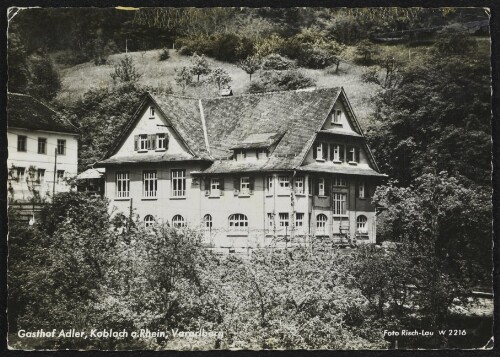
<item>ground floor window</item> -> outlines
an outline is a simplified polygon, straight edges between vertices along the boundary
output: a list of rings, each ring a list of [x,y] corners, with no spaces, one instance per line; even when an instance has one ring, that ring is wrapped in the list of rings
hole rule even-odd
[[[231,231],[235,231],[247,230],[248,224],[248,219],[246,215],[242,214],[234,214],[230,215],[228,220],[229,222],[229,228]]]
[[[144,224],[146,228],[150,227],[154,225],[155,221],[154,217],[151,215],[146,215],[144,218]]]
[[[325,230],[324,229],[326,228],[327,216],[324,214],[318,214],[316,220],[316,224],[317,228]]]
[[[213,223],[212,218],[213,217],[209,214],[206,214],[203,219],[203,226],[206,228],[212,228]]]
[[[296,213],[295,216],[295,226],[298,227],[303,227],[303,225],[304,213]]]
[[[180,215],[175,215],[172,219],[172,223],[173,227],[179,228],[187,226],[186,225],[186,223],[184,217]]]
[[[367,217],[363,215],[359,215],[361,216],[358,216],[356,221],[357,231],[360,234],[367,234]]]
[[[288,227],[289,225],[289,213],[279,213],[279,226],[282,227]]]

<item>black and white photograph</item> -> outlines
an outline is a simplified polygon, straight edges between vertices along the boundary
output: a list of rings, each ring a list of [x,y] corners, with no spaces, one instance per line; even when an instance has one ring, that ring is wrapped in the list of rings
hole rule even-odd
[[[253,7],[11,7],[7,9],[7,123],[6,202],[8,218],[7,306],[8,350],[208,351],[219,350],[491,350],[494,346],[493,318],[492,87],[490,9],[478,7]]]

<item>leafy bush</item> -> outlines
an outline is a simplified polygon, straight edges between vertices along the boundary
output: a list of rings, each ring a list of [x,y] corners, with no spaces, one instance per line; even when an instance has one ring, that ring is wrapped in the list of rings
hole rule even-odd
[[[162,49],[159,55],[159,61],[164,61],[170,58],[169,50],[165,48],[163,49]]]
[[[262,63],[262,69],[265,70],[277,70],[279,71],[284,70],[288,70],[296,67],[295,61],[289,59],[278,54],[274,53],[267,56],[263,58]]]
[[[296,70],[289,70],[287,71],[267,71],[260,76],[259,80],[251,82],[247,88],[247,92],[254,93],[274,91],[293,90],[315,86],[315,81]]]
[[[52,100],[57,94],[61,87],[61,83],[59,74],[53,62],[46,51],[39,51],[28,58],[30,76],[29,77],[29,81],[28,92],[36,98],[48,100]]]

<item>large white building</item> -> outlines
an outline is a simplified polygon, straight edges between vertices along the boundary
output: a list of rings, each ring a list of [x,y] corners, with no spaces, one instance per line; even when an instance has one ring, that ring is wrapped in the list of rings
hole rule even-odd
[[[53,193],[69,191],[70,187],[65,179],[73,177],[77,174],[78,146],[78,135],[75,127],[67,123],[50,107],[29,95],[12,93],[8,93],[7,114],[8,154],[8,198],[11,203],[17,203],[30,202],[34,196],[39,195],[41,199],[50,199]]]
[[[376,241],[376,211],[371,201],[376,185],[386,176],[381,174],[368,147],[361,128],[342,88],[328,88],[303,91],[292,91],[203,99],[190,98],[168,95],[146,94],[136,113],[118,136],[110,152],[100,165],[106,167],[106,196],[110,199],[113,212],[133,213],[147,226],[159,223],[167,223],[176,227],[190,226],[204,230],[207,243],[222,249],[236,250],[269,245],[276,241],[345,240],[359,243]]]

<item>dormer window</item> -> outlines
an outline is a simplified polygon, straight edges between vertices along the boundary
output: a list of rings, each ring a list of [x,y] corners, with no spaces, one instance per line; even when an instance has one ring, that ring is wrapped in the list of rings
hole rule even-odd
[[[334,110],[331,116],[331,123],[332,125],[337,124],[341,124],[342,120],[342,116],[343,114],[341,110]]]
[[[262,148],[257,150],[257,159],[264,159],[268,157],[269,155],[269,153],[267,149],[266,148]]]
[[[149,113],[150,119],[154,119],[155,115],[155,109],[152,105],[149,109]]]
[[[240,161],[238,160],[242,160],[246,158],[246,151],[242,150],[235,150],[235,160]]]

